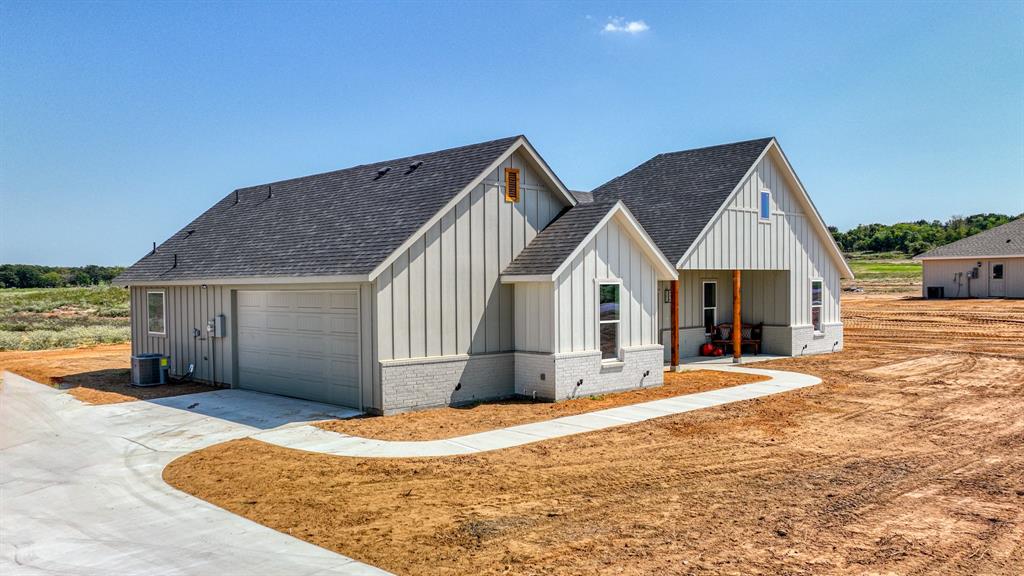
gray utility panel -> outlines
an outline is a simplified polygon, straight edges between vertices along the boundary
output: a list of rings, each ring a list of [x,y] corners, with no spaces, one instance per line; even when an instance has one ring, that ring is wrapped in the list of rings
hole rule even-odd
[[[258,391],[360,408],[360,381],[359,295],[357,290],[285,291],[238,291],[237,298],[239,387]]]

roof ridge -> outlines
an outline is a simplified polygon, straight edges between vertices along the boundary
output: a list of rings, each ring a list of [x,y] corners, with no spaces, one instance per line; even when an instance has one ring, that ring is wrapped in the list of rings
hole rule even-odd
[[[236,188],[232,192],[277,185],[305,179],[330,175],[366,167],[399,162],[419,158],[425,156],[449,153],[476,147],[481,147],[507,141],[511,142],[520,138],[526,138],[523,134],[516,135],[469,144],[424,152],[401,157],[354,165],[342,168],[295,177]]]
[[[776,139],[773,135],[765,137],[714,145],[660,153],[654,157],[666,156],[685,153],[721,148],[753,143],[763,141],[766,143]]]

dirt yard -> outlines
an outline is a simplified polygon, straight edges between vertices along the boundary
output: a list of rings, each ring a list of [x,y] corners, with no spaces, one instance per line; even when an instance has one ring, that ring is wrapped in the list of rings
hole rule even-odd
[[[83,401],[93,404],[106,404],[148,399],[209,391],[217,389],[205,385],[194,383],[180,383],[147,387],[131,387],[130,362],[131,344],[116,344],[73,349],[59,349],[35,351],[0,351],[0,372],[6,370],[43,384],[48,384],[68,390],[70,394]]]
[[[766,398],[476,456],[401,460],[374,460],[323,456],[242,440],[211,447],[173,462],[164,472],[169,483],[250,519],[400,574],[1007,574],[1021,574],[1024,557],[1024,301],[935,302],[863,296],[845,301],[847,350],[841,354],[775,361],[765,366],[806,371],[825,378],[823,385]]]
[[[483,403],[459,407],[448,407],[389,416],[326,421],[315,424],[324,429],[358,436],[392,440],[423,440],[447,438],[488,430],[550,419],[603,409],[766,380],[769,378],[749,374],[729,373],[705,370],[680,373],[665,373],[665,385],[621,393],[582,397],[557,403],[517,400]]]

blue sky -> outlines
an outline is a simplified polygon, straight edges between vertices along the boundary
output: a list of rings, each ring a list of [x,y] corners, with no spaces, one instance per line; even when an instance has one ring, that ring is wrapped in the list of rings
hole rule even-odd
[[[659,153],[775,134],[828,223],[845,229],[859,223],[946,218],[957,213],[1024,212],[1024,3],[508,3],[275,3],[187,4],[0,2],[0,261],[64,265],[130,263],[235,188],[524,132],[570,188],[589,190]]]

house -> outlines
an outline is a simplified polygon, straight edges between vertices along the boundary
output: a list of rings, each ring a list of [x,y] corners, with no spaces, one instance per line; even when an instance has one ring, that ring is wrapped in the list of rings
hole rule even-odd
[[[678,356],[695,356],[715,324],[735,320],[736,304],[743,324],[762,325],[762,349],[769,353],[789,356],[842,350],[843,330],[840,314],[840,278],[854,277],[812,201],[774,138],[756,140],[659,155],[592,191],[595,199],[621,198],[679,272],[678,282],[661,282],[658,290],[664,294],[658,316],[666,360],[678,366]]]
[[[927,298],[1024,298],[1024,217],[1000,226],[934,249],[915,257],[922,262],[922,295]]]
[[[235,190],[124,272],[115,282],[131,289],[132,352],[167,354],[171,373],[225,385],[351,406],[373,413],[387,413],[519,394],[549,400],[661,384],[666,359],[676,366],[704,341],[705,325],[730,321],[737,310],[743,323],[764,323],[763,351],[779,354],[826,352],[842,348],[838,278],[850,271],[774,138],[659,156],[590,193],[569,191],[523,135]],[[668,313],[669,300],[677,302],[677,314]],[[727,294],[738,285],[737,305]]]

